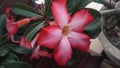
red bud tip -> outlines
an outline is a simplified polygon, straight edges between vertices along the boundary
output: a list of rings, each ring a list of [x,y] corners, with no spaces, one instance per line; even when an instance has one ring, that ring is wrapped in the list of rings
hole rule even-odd
[[[29,18],[23,19],[16,22],[13,22],[17,24],[19,28],[24,26],[28,24],[30,21],[30,19]]]

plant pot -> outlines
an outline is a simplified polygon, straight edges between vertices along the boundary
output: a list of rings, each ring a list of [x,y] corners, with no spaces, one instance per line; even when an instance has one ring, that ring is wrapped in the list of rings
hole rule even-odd
[[[106,37],[104,34],[104,33],[103,31],[100,35],[99,39],[103,47],[106,54],[111,61],[112,62],[114,63],[116,67],[120,67],[120,50],[115,47]]]
[[[119,28],[120,23],[119,25],[120,21],[120,17],[119,19],[120,14],[119,10],[120,4],[119,6],[120,2],[119,0],[112,0],[114,1],[108,0],[101,0],[101,2],[105,5],[103,10],[101,12],[102,15],[101,20],[102,23],[101,24],[102,31],[99,37],[99,39],[107,56],[111,62],[114,67],[116,68],[120,68],[120,50],[119,43],[120,39],[119,34],[120,26]]]
[[[111,24],[111,26],[115,26],[113,24],[109,23],[107,22],[106,24],[106,20],[102,19],[102,31],[99,37],[99,39],[107,56],[110,60],[111,62],[112,64],[113,62],[113,66],[116,68],[120,68],[120,51],[116,46],[115,48],[115,44],[114,46],[112,42],[110,42],[110,41],[106,35],[105,27],[110,26],[110,25]],[[111,35],[111,37],[112,37],[112,36]]]

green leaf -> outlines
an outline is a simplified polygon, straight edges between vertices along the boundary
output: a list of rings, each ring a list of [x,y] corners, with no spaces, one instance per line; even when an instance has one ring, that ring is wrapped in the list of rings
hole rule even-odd
[[[1,24],[4,22],[5,18],[5,14],[0,14],[0,27],[4,25]]]
[[[25,35],[26,39],[31,40],[34,36],[40,29],[41,28],[45,25],[45,22],[43,21],[38,21],[38,22],[32,25],[25,31]]]
[[[80,2],[80,0],[68,0],[67,3],[67,8],[70,12],[71,11],[75,8],[76,8],[76,7]]]
[[[15,3],[14,5],[13,3],[12,10],[13,12],[19,15],[25,16],[28,17],[40,17],[42,15],[40,13],[31,7],[27,5],[20,3]]]
[[[7,45],[3,45],[7,47],[13,51],[19,54],[31,54],[31,50],[23,47],[16,44],[5,44]]]
[[[2,34],[1,35],[3,27],[5,27],[5,22],[6,24],[5,18],[5,14],[0,14],[0,37]]]
[[[23,62],[17,61],[13,61],[15,62],[7,62],[2,65],[3,67],[8,68],[32,68],[31,65],[28,64]]]
[[[4,68],[6,67],[0,66],[0,68]]]
[[[15,54],[11,53],[9,53],[6,57],[5,61],[6,60],[7,61],[18,61],[19,59]]]
[[[71,67],[75,62],[77,57],[72,56],[72,58],[67,64],[67,66]]]
[[[80,0],[80,2],[77,7],[81,8],[85,8],[85,6],[89,4],[89,3],[93,1],[94,0]]]
[[[51,17],[52,16],[51,9],[52,0],[45,0],[45,7],[46,17]]]
[[[70,13],[72,13],[81,8],[85,8],[85,6],[89,4],[89,3],[93,1],[91,0],[68,0],[67,5],[67,7]]]
[[[94,38],[93,39],[97,37],[101,31],[101,27],[100,18],[101,16],[99,12],[93,9],[88,9],[91,14],[93,15],[94,19],[94,21],[89,25],[85,28],[84,32],[90,36],[90,38]]]
[[[4,47],[0,47],[0,57],[2,57],[8,54],[9,50],[9,49]]]
[[[98,2],[99,4],[100,0],[94,0],[94,2]]]
[[[73,52],[71,60],[67,63],[67,66],[71,67],[77,60],[78,57],[79,59],[79,51],[78,51],[74,49],[73,48]]]
[[[16,61],[20,60],[19,59],[15,54],[11,53],[10,53],[7,55],[0,61],[1,65],[7,62]]]

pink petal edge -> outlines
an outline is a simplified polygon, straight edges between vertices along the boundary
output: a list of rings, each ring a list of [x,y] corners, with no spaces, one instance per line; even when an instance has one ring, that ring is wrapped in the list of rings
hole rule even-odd
[[[33,50],[32,54],[29,59],[31,60],[35,58],[35,59],[39,59],[40,58],[39,51],[40,46],[38,46]]]
[[[52,12],[54,18],[56,23],[57,23],[60,28],[62,28],[66,25],[67,25],[70,19],[70,17],[66,8],[66,3],[64,6],[62,2],[58,2],[61,0],[55,0],[57,1],[53,1],[52,4],[51,8]]]
[[[53,0],[53,1],[61,4],[65,6],[66,6],[67,0],[61,0],[63,1],[59,0]]]
[[[69,24],[69,25],[72,29],[73,31],[82,32],[86,26],[90,24],[94,19],[94,17],[89,13],[87,9],[82,9],[74,13],[74,15],[73,15],[70,23]]]
[[[81,33],[74,32],[72,31],[68,39],[69,39],[70,43],[71,43],[72,47],[78,49],[80,51],[82,51],[87,52],[89,48],[90,43],[90,39],[88,35]]]
[[[62,37],[61,32],[61,31],[57,26],[53,25],[51,26],[49,26],[42,29],[39,36],[37,40],[37,43],[40,47],[42,45],[51,49],[55,48],[58,44]]]
[[[21,39],[20,44],[19,42],[20,46],[26,47],[24,48],[32,49],[31,42],[28,40],[23,36]]]
[[[18,32],[18,28],[17,24],[12,24],[12,22],[7,22],[6,25],[7,30],[10,35],[12,35],[16,34],[17,30]]]
[[[6,11],[6,26],[7,30],[10,35],[13,35],[17,32],[18,28],[17,24],[13,24],[12,21],[13,23],[12,19],[9,19],[9,15],[8,17],[10,10],[11,12],[11,8],[7,8]]]
[[[63,37],[63,38],[60,42],[59,46],[54,50],[54,58],[58,64],[58,65],[62,65],[62,66],[66,65],[69,60],[71,59],[72,55],[72,49],[70,44],[67,38],[68,37]]]
[[[40,56],[45,57],[51,58],[52,56],[52,54],[47,52],[48,51],[42,50],[40,50],[40,46],[38,46],[33,50],[32,54],[29,59],[31,60],[35,58],[36,59],[40,59]]]

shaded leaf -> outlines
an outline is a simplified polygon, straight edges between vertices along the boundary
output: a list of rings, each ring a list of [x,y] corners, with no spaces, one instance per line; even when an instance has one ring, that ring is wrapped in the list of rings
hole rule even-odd
[[[68,10],[71,11],[72,11],[72,9],[76,8],[76,7],[80,2],[80,0],[68,0],[67,5]]]
[[[52,0],[45,0],[45,7],[46,17],[50,17],[52,14],[51,12],[51,8]]]
[[[33,68],[28,64],[23,62],[17,61],[13,61],[15,62],[7,62],[2,65],[3,67],[8,68]]]
[[[99,34],[101,31],[101,27],[100,18],[101,16],[99,12],[93,9],[88,9],[90,13],[94,16],[94,21],[89,25],[85,28],[84,32],[90,36],[90,38],[96,38]]]
[[[34,36],[40,29],[41,28],[45,25],[45,22],[43,21],[38,21],[38,22],[32,25],[26,30],[24,34],[26,38],[26,39],[31,40]]]
[[[77,7],[82,8],[83,8],[91,2],[94,0],[80,0],[80,2]]]
[[[40,13],[31,7],[27,5],[20,3],[15,3],[14,5],[13,3],[12,10],[13,12],[19,15],[25,16],[28,17],[40,17],[42,15]]]
[[[4,22],[5,18],[5,14],[0,14],[0,26],[4,26],[1,24]]]
[[[1,65],[7,62],[16,61],[20,60],[19,59],[15,54],[11,53],[10,53],[4,57],[0,62]]]
[[[0,37],[2,34],[1,35],[2,32],[2,28],[5,27],[5,22],[6,24],[5,18],[5,14],[0,14]]]
[[[100,0],[94,0],[94,2],[100,2]]]
[[[79,52],[77,50],[73,50],[74,54],[73,52],[71,60],[67,63],[67,66],[71,67],[76,61],[79,55]]]
[[[4,68],[6,67],[0,66],[0,68]]]
[[[6,58],[7,61],[18,61],[19,59],[15,54],[11,53],[9,53]]]
[[[2,57],[8,54],[9,50],[9,49],[4,47],[0,47],[0,57]]]
[[[91,0],[68,0],[67,5],[67,7],[70,13],[72,13],[81,8],[85,8],[85,6],[89,4],[89,3],[93,1]]]
[[[7,45],[3,45],[7,47],[13,51],[19,54],[31,54],[31,50],[23,47],[16,44],[5,44]]]

